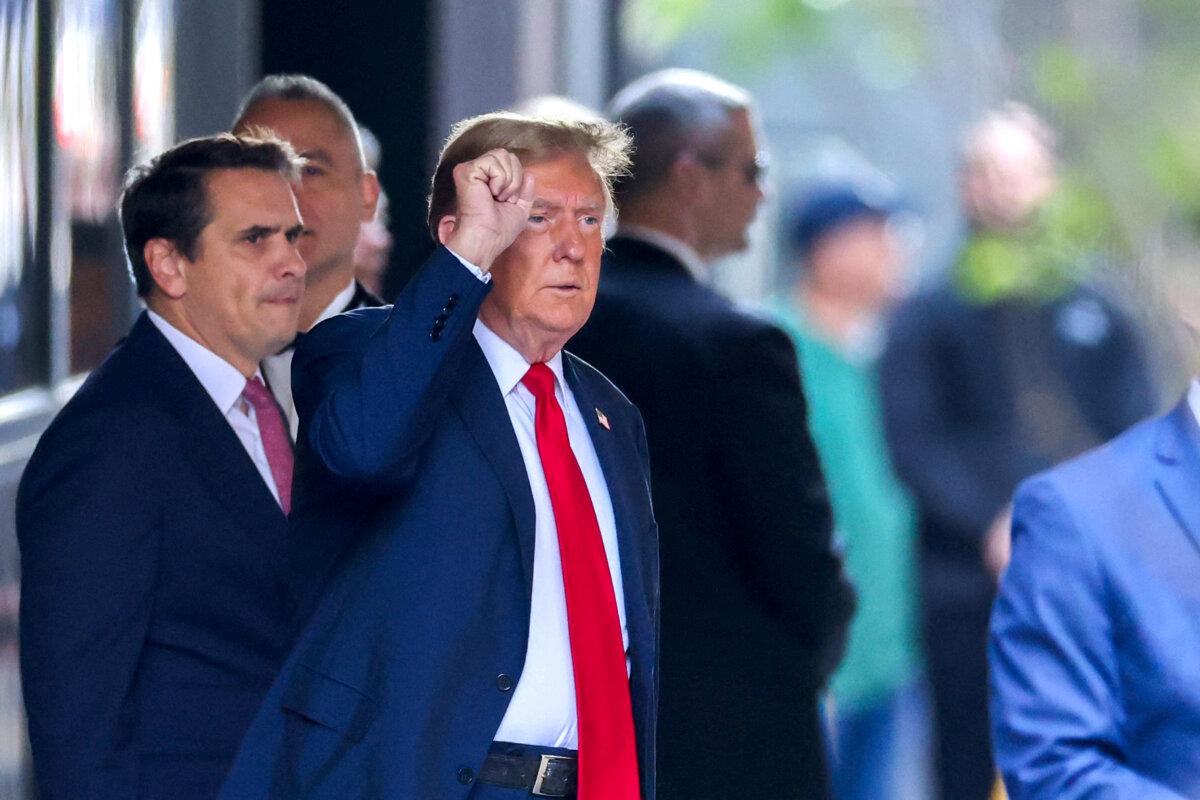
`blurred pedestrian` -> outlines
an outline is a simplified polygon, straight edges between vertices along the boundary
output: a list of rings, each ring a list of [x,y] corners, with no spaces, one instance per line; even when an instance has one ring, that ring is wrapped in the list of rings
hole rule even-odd
[[[946,282],[906,303],[896,314],[881,369],[886,428],[898,474],[908,485],[918,505],[921,597],[927,669],[934,700],[937,775],[945,800],[984,800],[994,783],[987,713],[986,635],[997,578],[1009,559],[1010,496],[1020,480],[1116,435],[1153,409],[1154,395],[1133,326],[1086,279],[1092,254],[1063,243],[1052,133],[1028,108],[1011,104],[988,114],[972,129],[966,141],[961,189],[970,229]]]
[[[374,216],[369,220],[362,223],[359,237],[353,253],[355,279],[373,296],[382,298],[384,291],[384,280],[394,242],[390,229],[389,200],[381,185]],[[382,160],[382,149],[379,140],[367,127],[359,125],[366,166],[369,171],[378,174]]]
[[[892,187],[847,181],[809,186],[793,205],[784,223],[790,291],[771,299],[771,309],[796,346],[808,401],[808,421],[830,492],[836,532],[845,549],[847,570],[858,591],[858,610],[852,623],[846,656],[832,680],[831,720],[834,788],[837,800],[899,800],[924,789],[927,762],[924,697],[920,683],[914,559],[915,512],[910,498],[893,471],[884,438],[878,376],[883,314],[900,295],[905,269],[903,246],[892,217],[902,209]]]

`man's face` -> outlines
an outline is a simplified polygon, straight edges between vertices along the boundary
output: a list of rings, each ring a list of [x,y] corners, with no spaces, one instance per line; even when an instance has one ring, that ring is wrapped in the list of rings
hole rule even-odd
[[[295,246],[303,227],[289,182],[278,173],[256,169],[229,169],[214,171],[205,182],[211,222],[202,230],[191,261],[183,259],[184,289],[178,300],[179,311],[205,346],[241,369],[253,366],[291,341],[296,334],[306,268]]]
[[[597,291],[603,245],[602,232],[605,204],[601,181],[583,156],[570,155],[524,167],[534,178],[535,197],[527,227],[497,259],[491,270],[493,289],[481,310],[481,320],[531,361],[546,360],[583,326],[592,311]]]
[[[970,218],[985,228],[1009,231],[1023,224],[1051,197],[1057,185],[1056,170],[1052,153],[1033,133],[1016,124],[997,124],[976,136],[965,169],[962,185],[963,200]]]
[[[323,276],[331,269],[345,268],[348,280],[352,272],[352,258],[362,224],[373,218],[378,186],[373,174],[364,174],[356,141],[337,116],[323,104],[308,100],[287,100],[275,98],[262,101],[251,108],[239,123],[239,131],[254,126],[264,126],[290,142],[297,153],[307,159],[296,194],[306,230],[300,242],[300,251],[310,270],[310,281]]]
[[[902,286],[903,268],[902,249],[894,231],[885,218],[877,216],[863,216],[845,223],[819,238],[809,255],[809,270],[813,279],[829,295],[865,313],[878,313],[899,295]]]
[[[748,245],[747,231],[764,196],[757,139],[749,113],[743,109],[731,114],[730,124],[716,146],[711,146],[702,155],[701,165],[707,177],[705,190],[701,194],[697,211],[697,249],[702,257],[709,259],[745,249]]]

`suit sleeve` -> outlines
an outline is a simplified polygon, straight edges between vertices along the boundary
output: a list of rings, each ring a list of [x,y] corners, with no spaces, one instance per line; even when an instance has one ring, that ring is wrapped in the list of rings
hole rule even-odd
[[[1183,796],[1134,772],[1124,762],[1121,738],[1114,721],[1122,716],[1110,609],[1107,604],[1103,566],[1087,536],[1077,529],[1069,507],[1048,480],[1038,479],[1019,490],[1014,511],[1014,551],[993,610],[989,650],[993,731],[998,764],[1011,800],[1080,800],[1101,796],[1115,800],[1184,800]]]
[[[136,422],[95,414],[56,422],[45,435],[23,475],[17,499],[17,528],[22,560],[22,591],[20,613],[20,653],[21,673],[36,780],[44,800],[92,800],[135,797],[137,778],[130,742],[132,721],[123,715],[148,628],[159,559],[157,488],[137,444],[146,441]]]
[[[953,396],[953,365],[946,364],[934,329],[939,313],[929,297],[903,306],[892,320],[887,349],[879,367],[885,431],[896,471],[912,492],[924,514],[940,522],[938,530],[953,530],[969,540],[958,543],[977,548],[992,521],[1006,504],[1012,484],[995,473],[1003,467],[996,459],[1011,448],[1004,446],[990,447],[976,428],[956,431],[951,421],[957,416],[948,405],[959,400]]]
[[[401,484],[411,478],[419,452],[448,395],[459,362],[470,342],[479,307],[491,286],[473,275],[447,249],[439,247],[406,287],[391,310],[369,309],[338,316],[319,325],[299,343],[293,366],[293,382],[303,439],[329,471],[344,479],[386,485]]]
[[[807,426],[807,415],[794,348],[783,331],[757,320],[729,339],[716,386],[725,395],[720,418],[711,421],[722,429],[721,454],[731,505],[739,513],[743,541],[735,542],[751,566],[747,571],[767,605],[813,654],[821,682],[829,676],[843,655],[849,621],[855,608],[855,596],[833,542],[831,509],[819,460]]]

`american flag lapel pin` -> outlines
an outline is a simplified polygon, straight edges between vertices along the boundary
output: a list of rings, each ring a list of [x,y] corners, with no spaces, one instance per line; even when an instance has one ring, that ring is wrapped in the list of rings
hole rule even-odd
[[[611,431],[611,427],[608,418],[599,408],[595,408],[596,414],[599,424],[607,430]]]

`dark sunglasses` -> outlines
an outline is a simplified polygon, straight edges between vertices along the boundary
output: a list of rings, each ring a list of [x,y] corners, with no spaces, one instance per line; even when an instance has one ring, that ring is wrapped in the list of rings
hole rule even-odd
[[[756,184],[765,179],[768,166],[768,160],[765,153],[759,151],[753,159],[738,165],[738,169],[747,184]],[[730,162],[722,156],[696,151],[695,156],[698,162],[707,168],[714,171],[722,169]]]

